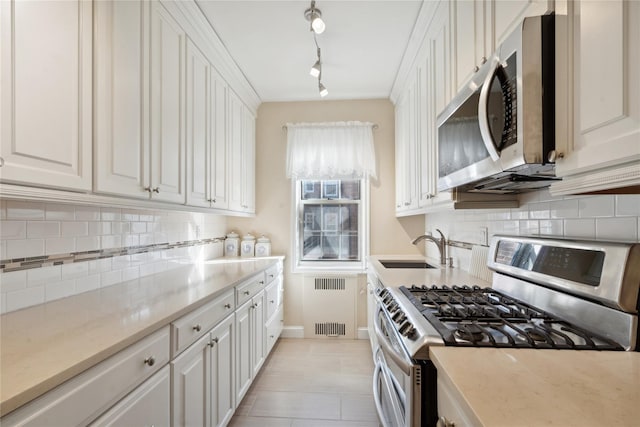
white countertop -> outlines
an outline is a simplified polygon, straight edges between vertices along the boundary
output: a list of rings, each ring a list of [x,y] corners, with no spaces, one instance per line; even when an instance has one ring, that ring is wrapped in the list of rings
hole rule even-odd
[[[219,259],[185,265],[169,271],[140,278],[104,288],[2,315],[0,321],[0,415],[6,414],[132,344],[176,319],[213,299],[227,289],[273,265],[282,257],[248,259]]]
[[[460,403],[473,425],[498,427],[531,426],[600,426],[613,426],[630,427],[640,425],[640,353],[633,352],[512,349],[431,347],[430,356],[438,371],[438,381],[448,381],[453,387],[455,400]]]

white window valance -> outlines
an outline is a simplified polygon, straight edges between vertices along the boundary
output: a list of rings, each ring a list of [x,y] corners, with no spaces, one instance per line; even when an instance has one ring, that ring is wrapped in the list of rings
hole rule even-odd
[[[303,179],[360,178],[377,178],[375,155],[372,130],[374,125],[370,123],[358,122],[332,122],[330,123],[307,123],[287,124],[288,143],[287,148],[287,177],[293,177]]]

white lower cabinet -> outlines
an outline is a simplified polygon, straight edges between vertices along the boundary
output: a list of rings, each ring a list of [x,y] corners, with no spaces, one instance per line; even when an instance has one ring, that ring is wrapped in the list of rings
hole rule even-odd
[[[172,417],[174,426],[215,426],[227,424],[233,412],[234,408],[233,379],[234,363],[233,338],[234,316],[229,316],[171,362],[172,390]]]
[[[169,328],[165,327],[64,383],[58,387],[2,418],[0,423],[3,427],[18,426],[58,426],[85,425],[91,422],[123,398],[145,380],[169,362]],[[149,410],[153,410],[159,407],[154,404]],[[135,411],[143,411],[142,407],[138,407]]]
[[[167,365],[140,386],[94,422],[90,425],[93,427],[122,426],[151,426],[160,427],[164,426],[168,427],[171,425],[170,408],[170,367]]]
[[[238,403],[242,400],[249,388],[255,376],[264,362],[265,356],[265,340],[264,305],[263,300],[265,291],[261,291],[240,307],[236,312],[236,358],[237,362],[236,371],[236,399]]]

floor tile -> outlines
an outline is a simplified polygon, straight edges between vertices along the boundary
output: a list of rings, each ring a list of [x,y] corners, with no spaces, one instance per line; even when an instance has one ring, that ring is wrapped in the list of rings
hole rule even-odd
[[[319,393],[284,392],[279,391],[267,391],[258,393],[258,397],[249,412],[249,416],[303,418],[336,420],[340,420],[340,397],[334,394]]]

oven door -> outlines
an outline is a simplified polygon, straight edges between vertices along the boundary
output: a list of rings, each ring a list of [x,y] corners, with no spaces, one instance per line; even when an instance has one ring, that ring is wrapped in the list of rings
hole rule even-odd
[[[421,366],[414,363],[406,354],[398,338],[393,323],[382,308],[378,306],[375,317],[374,328],[379,347],[376,354],[376,365],[374,373],[374,395],[376,406],[380,420],[384,426],[395,427],[403,426],[408,427],[421,426],[421,409],[422,387],[419,379]]]

